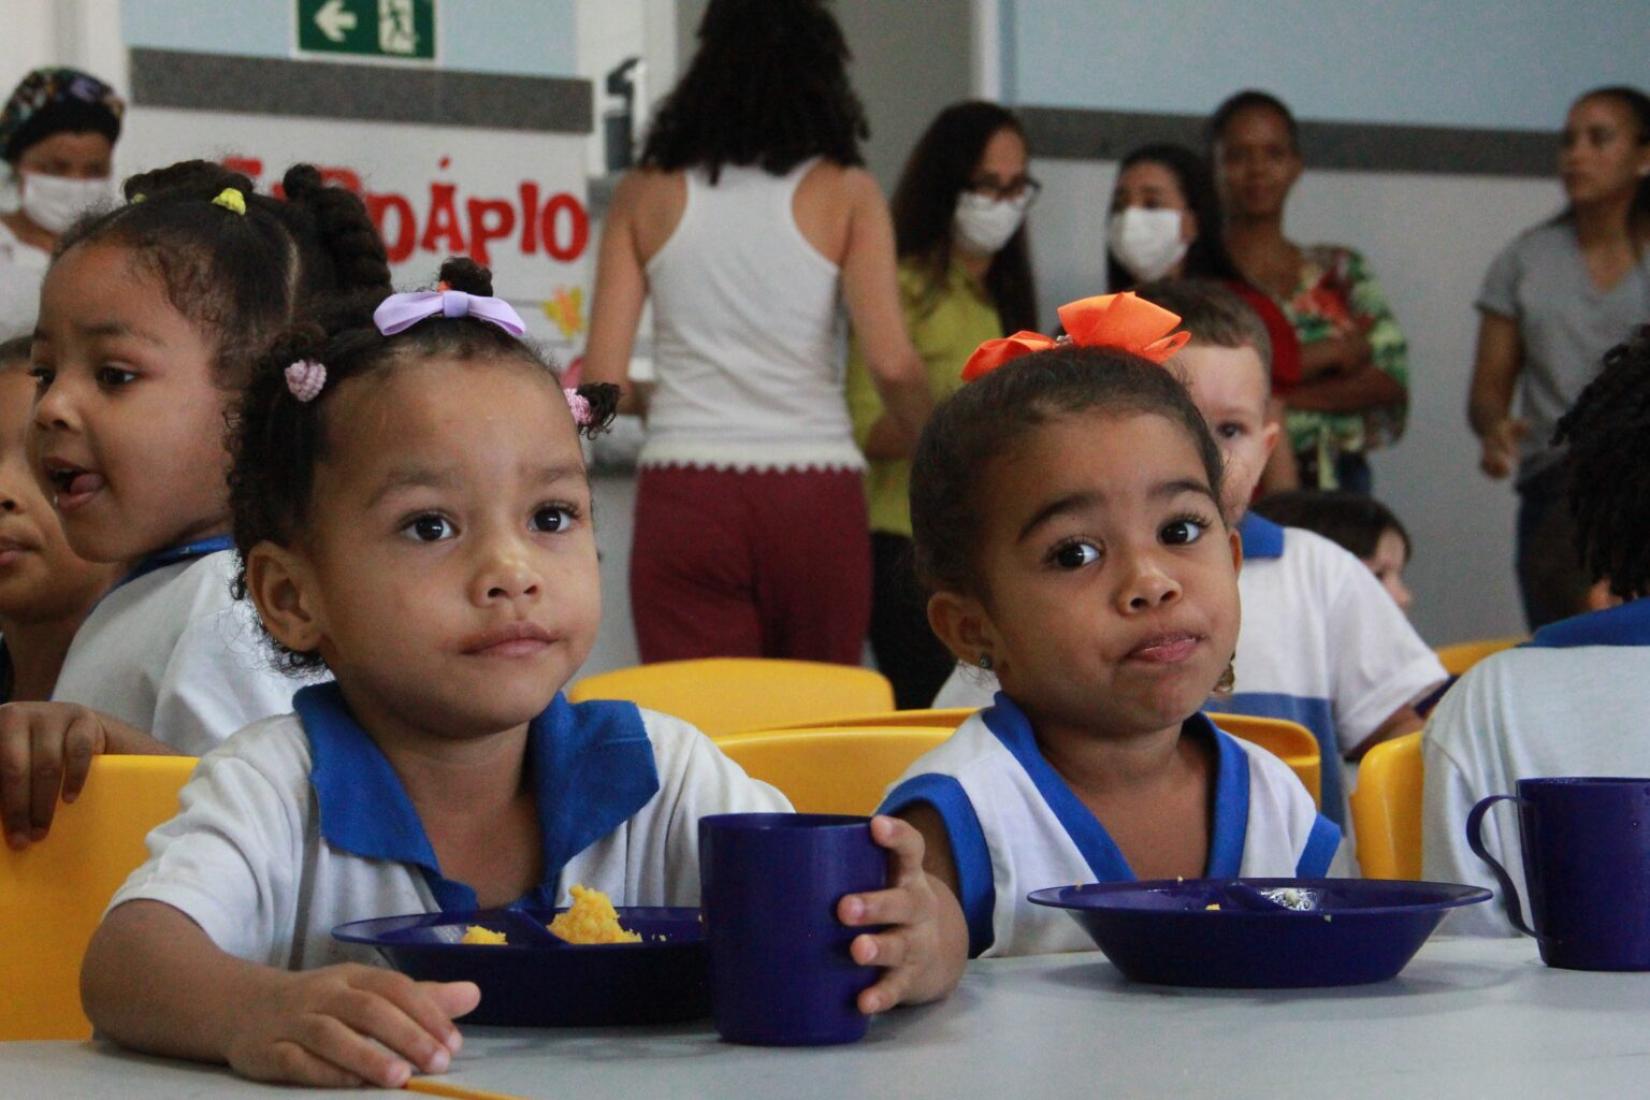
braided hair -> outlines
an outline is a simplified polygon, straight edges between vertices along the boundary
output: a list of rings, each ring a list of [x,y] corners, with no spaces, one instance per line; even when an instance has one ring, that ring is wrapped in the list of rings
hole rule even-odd
[[[756,165],[771,174],[780,175],[813,156],[822,156],[844,167],[863,164],[859,143],[870,135],[863,106],[849,85],[846,69],[850,54],[839,25],[820,0],[711,0],[698,30],[699,47],[683,76],[657,109],[639,159],[642,167],[669,171],[702,166],[714,184],[723,165]]]
[[[534,347],[493,324],[471,317],[430,317],[390,337],[380,333],[372,314],[389,293],[381,288],[345,294],[275,339],[256,365],[232,421],[229,485],[234,538],[241,564],[233,589],[238,599],[248,592],[245,565],[253,548],[263,541],[290,547],[306,528],[311,514],[316,468],[330,457],[336,441],[328,413],[342,384],[432,358],[514,361],[543,374],[549,384],[555,385],[555,368]],[[443,264],[438,278],[444,288],[479,296],[492,295],[491,272],[466,258],[454,258]],[[577,429],[589,439],[609,426],[617,410],[620,388],[610,384],[585,384],[576,392],[590,404],[590,416]],[[305,359],[325,366],[325,384],[312,400],[298,401],[288,384],[286,368]],[[318,653],[290,651],[276,642],[280,662],[294,672],[322,666]]]
[[[1568,444],[1569,503],[1576,523],[1576,542],[1579,559],[1591,581],[1607,579],[1612,593],[1625,600],[1650,595],[1650,513],[1646,513],[1646,501],[1650,501],[1650,325],[1641,326],[1628,341],[1605,354],[1603,371],[1590,383],[1555,427],[1554,445]]]
[[[61,237],[53,260],[82,245],[111,245],[124,248],[159,279],[173,308],[216,338],[219,382],[232,388],[243,383],[266,346],[310,301],[362,289],[388,290],[389,272],[384,247],[360,198],[346,189],[325,185],[315,167],[297,164],[283,178],[285,201],[256,193],[251,179],[213,162],[195,159],[132,176],[122,185],[127,204],[83,219]],[[237,192],[243,213],[224,192]]]

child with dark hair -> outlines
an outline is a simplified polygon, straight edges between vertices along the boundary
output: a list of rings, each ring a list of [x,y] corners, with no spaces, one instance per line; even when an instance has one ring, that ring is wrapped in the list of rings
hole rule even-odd
[[[215,164],[193,161],[132,177],[125,182],[126,205],[76,224],[64,235],[44,283],[31,369],[38,386],[33,416],[33,446],[71,548],[83,558],[122,565],[122,578],[86,618],[66,656],[52,700],[109,714],[183,753],[202,753],[248,722],[289,709],[292,686],[257,656],[254,617],[230,598],[229,585],[237,567],[231,548],[224,420],[237,391],[249,381],[253,363],[300,308],[318,295],[388,283],[384,251],[358,197],[322,184],[315,168],[299,165],[285,174],[285,201],[253,193],[250,181]],[[35,768],[48,768],[79,707],[59,706],[56,719],[37,728]]]
[[[1072,303],[1060,310],[1070,346],[1024,334],[982,346],[965,377],[980,377],[941,406],[922,437],[913,466],[911,498],[918,574],[930,592],[929,621],[960,663],[993,672],[1001,686],[993,705],[968,719],[948,741],[911,765],[882,807],[914,823],[927,842],[929,869],[955,892],[967,920],[971,955],[1007,955],[1091,948],[1081,928],[1062,913],[1026,903],[1028,890],[1057,883],[1210,876],[1322,876],[1337,862],[1342,836],[1282,761],[1223,733],[1198,711],[1228,676],[1239,633],[1239,536],[1221,515],[1222,457],[1202,415],[1178,380],[1158,366],[1186,337],[1151,338],[1174,328],[1176,315],[1123,295]]]
[[[579,442],[612,418],[618,389],[597,383],[569,391],[521,336],[521,318],[491,292],[490,275],[467,260],[453,260],[436,292],[356,295],[275,343],[238,410],[231,482],[238,578],[289,669],[325,666],[337,679],[297,691],[292,712],[251,725],[203,759],[181,796],[183,813],[150,836],[151,858],[118,892],[85,960],[85,1008],[101,1031],[138,1049],[228,1063],[244,1075],[317,1084],[403,1086],[414,1072],[444,1072],[461,1042],[453,1021],[478,1003],[473,983],[414,983],[384,968],[375,951],[334,941],[330,929],[348,920],[405,913],[566,904],[575,883],[602,890],[620,905],[695,905],[698,901],[697,822],[705,813],[788,810],[782,794],[748,776],[690,724],[622,702],[568,703],[561,691],[591,650],[600,620],[600,590],[588,478]],[[936,896],[922,870],[922,840],[908,824],[880,818],[871,830],[898,864],[891,888],[842,899],[844,924],[885,926],[854,938],[852,958],[887,968],[858,1001],[866,1013],[946,993],[961,972],[960,916],[951,954],[941,953]]]
[[[1423,877],[1496,887],[1487,869],[1467,848],[1463,823],[1477,799],[1512,790],[1518,779],[1561,775],[1628,776],[1650,774],[1650,744],[1641,733],[1650,697],[1650,524],[1645,502],[1650,499],[1650,326],[1640,326],[1628,343],[1610,350],[1599,373],[1558,422],[1552,444],[1564,447],[1577,553],[1589,583],[1604,583],[1614,606],[1542,626],[1527,644],[1492,655],[1470,668],[1434,709],[1422,741],[1424,756]],[[1483,822],[1484,844],[1525,892],[1514,817],[1491,814]],[[1476,906],[1486,911],[1452,918],[1453,930],[1490,935],[1516,934],[1500,910]]]
[[[1264,496],[1251,507],[1254,512],[1279,525],[1312,531],[1332,541],[1360,559],[1403,610],[1407,613],[1414,598],[1402,575],[1413,553],[1408,532],[1392,510],[1373,497],[1341,491],[1292,491]]]

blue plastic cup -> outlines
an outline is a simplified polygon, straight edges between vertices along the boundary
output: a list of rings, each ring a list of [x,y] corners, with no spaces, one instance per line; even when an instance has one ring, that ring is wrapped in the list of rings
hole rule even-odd
[[[876,980],[879,971],[854,963],[849,950],[853,938],[865,930],[842,925],[835,912],[844,895],[883,889],[887,881],[887,854],[872,841],[868,818],[842,815],[753,813],[708,816],[699,821],[702,903],[710,960],[713,1025],[730,1042],[764,1045],[826,1045],[857,1041],[866,1033],[868,1020],[857,1008],[856,996]]]

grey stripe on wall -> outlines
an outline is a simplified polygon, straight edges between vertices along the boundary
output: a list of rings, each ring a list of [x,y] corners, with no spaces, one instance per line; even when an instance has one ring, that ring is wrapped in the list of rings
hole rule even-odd
[[[1300,122],[1302,154],[1309,168],[1378,172],[1550,177],[1556,174],[1557,136],[1550,132],[1401,125],[1377,123],[1305,121]],[[1015,108],[1025,125],[1033,156],[1067,159],[1118,160],[1134,147],[1153,142],[1173,142],[1201,150],[1205,117],[1060,107],[1023,106]]]
[[[144,106],[375,121],[584,134],[592,131],[592,86],[588,80],[376,65],[361,65],[136,48],[131,51],[130,78],[133,104]]]

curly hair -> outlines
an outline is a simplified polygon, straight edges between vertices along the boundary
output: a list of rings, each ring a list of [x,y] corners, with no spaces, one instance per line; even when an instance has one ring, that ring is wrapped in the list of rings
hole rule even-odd
[[[230,494],[234,539],[241,563],[234,584],[234,596],[244,599],[248,590],[245,564],[253,547],[264,541],[288,547],[304,531],[311,513],[316,468],[330,457],[335,441],[327,417],[341,383],[393,370],[399,365],[437,357],[466,361],[489,359],[520,362],[554,380],[555,368],[532,346],[492,324],[472,317],[431,317],[392,337],[381,334],[373,319],[373,311],[388,295],[387,289],[357,291],[340,297],[312,319],[294,326],[275,339],[257,364],[232,420]],[[438,277],[445,288],[480,296],[492,295],[491,272],[464,257],[444,263]],[[590,421],[578,430],[589,438],[609,426],[616,412],[620,388],[606,384],[587,384],[576,391],[591,404]],[[326,385],[312,401],[295,400],[285,376],[286,367],[300,360],[313,360],[326,366]],[[291,672],[318,668],[323,663],[318,653],[291,651],[272,638],[281,665]]]
[[[1553,445],[1568,445],[1569,504],[1575,519],[1578,556],[1591,581],[1607,580],[1613,594],[1625,600],[1650,595],[1650,513],[1645,510],[1650,497],[1650,325],[1646,325],[1605,355],[1603,371],[1588,385],[1556,426]]]
[[[864,163],[859,143],[870,135],[863,106],[849,85],[846,69],[850,54],[839,25],[820,0],[711,0],[698,30],[699,47],[682,78],[659,105],[638,161],[642,167],[671,171],[696,166],[705,168],[714,184],[723,165],[755,165],[772,174],[782,174],[811,157],[820,156],[846,167]]]
[[[1059,417],[1094,411],[1122,416],[1154,413],[1182,429],[1200,458],[1213,498],[1220,499],[1223,459],[1203,417],[1182,384],[1167,370],[1121,350],[1065,345],[1019,358],[964,386],[935,410],[920,438],[912,462],[910,501],[918,580],[930,591],[945,590],[984,596],[989,593],[975,561],[988,503],[978,498],[989,467],[1021,439]]]
[[[79,246],[107,244],[125,248],[161,281],[169,302],[189,320],[210,333],[216,342],[218,380],[231,388],[243,383],[270,340],[290,323],[304,305],[317,298],[362,289],[388,290],[389,272],[384,248],[360,198],[346,189],[325,185],[315,167],[295,164],[283,177],[285,201],[256,193],[251,179],[211,161],[193,160],[129,177],[123,186],[127,204],[81,220],[60,238],[53,262]],[[244,215],[213,201],[227,189],[238,190],[245,205]]]

